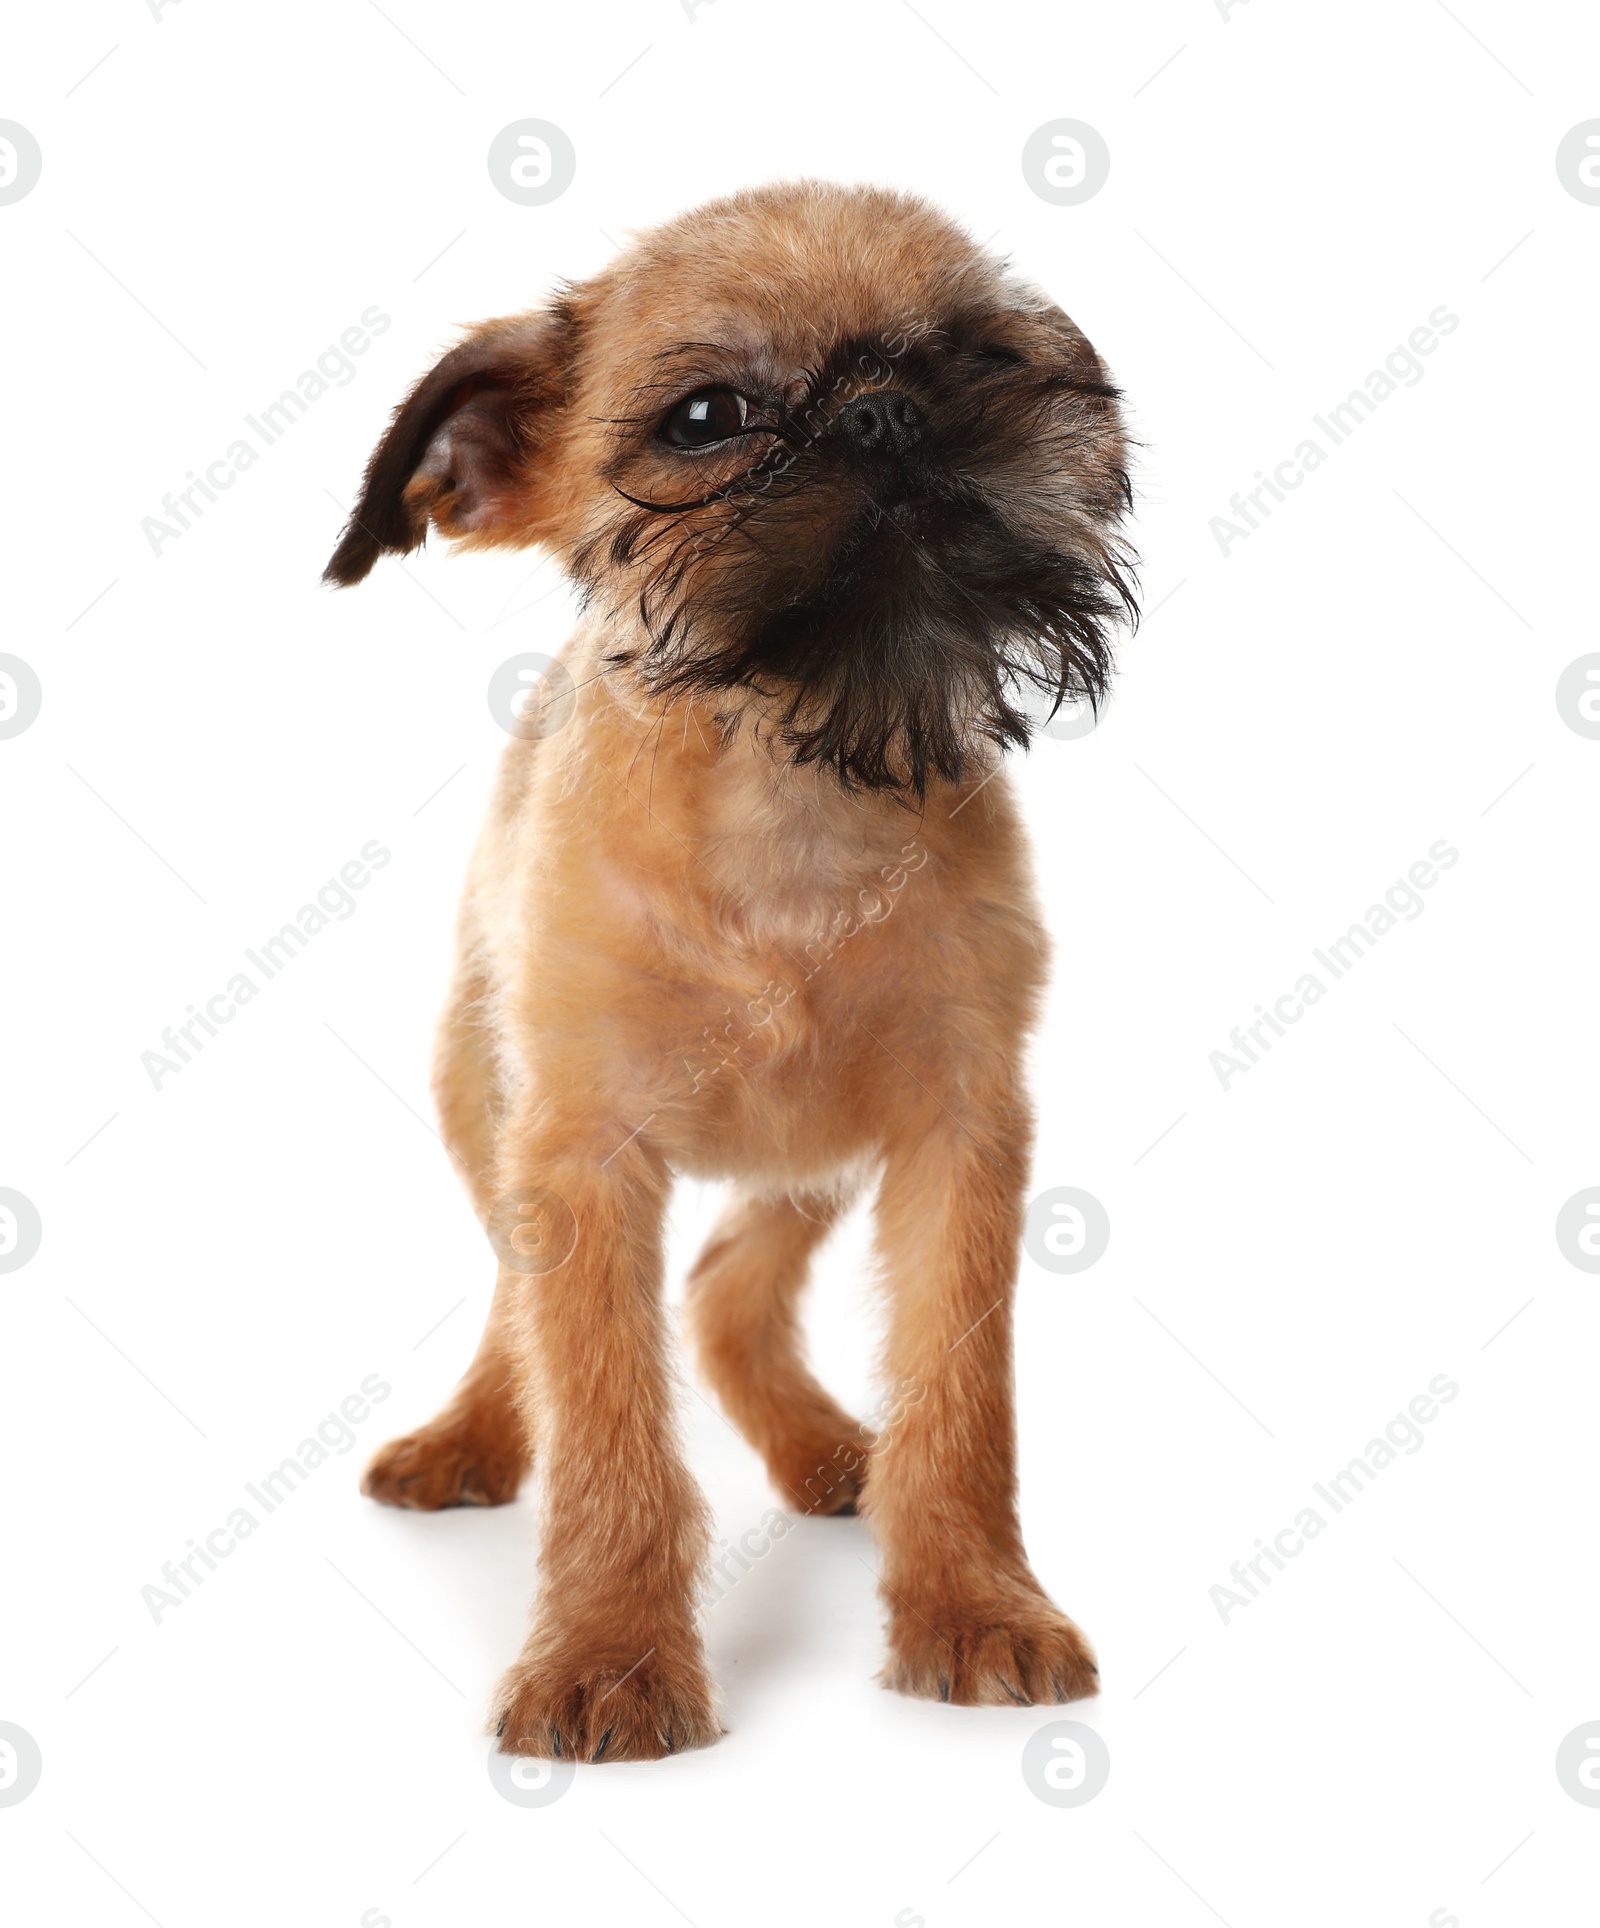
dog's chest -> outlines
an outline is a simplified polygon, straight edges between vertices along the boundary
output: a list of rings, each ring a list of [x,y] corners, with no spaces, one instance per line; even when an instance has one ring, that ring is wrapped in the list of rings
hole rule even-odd
[[[723,898],[714,933],[702,939],[698,971],[684,992],[691,1020],[661,1054],[668,1071],[660,1116],[674,1120],[672,1154],[682,1168],[710,1178],[762,1168],[831,1171],[858,1155],[869,1132],[869,1107],[841,1096],[862,1089],[863,1061],[872,1059],[895,1011],[904,1013],[914,994],[916,941],[908,941],[919,914],[911,871],[892,861],[797,876],[741,901]]]
[[[756,971],[799,984],[811,984],[826,965],[841,964],[846,948],[873,936],[879,950],[893,948],[886,935],[912,873],[927,861],[912,825],[835,807],[833,812],[779,808],[764,798],[756,808],[728,810],[706,846],[706,859],[718,886],[715,938],[724,951],[722,962],[728,981],[743,983]]]

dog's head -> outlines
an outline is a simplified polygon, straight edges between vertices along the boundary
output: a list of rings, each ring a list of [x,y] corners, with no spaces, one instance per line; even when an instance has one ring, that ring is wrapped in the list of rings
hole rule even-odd
[[[468,546],[550,544],[589,598],[617,620],[617,655],[652,692],[706,697],[727,730],[747,720],[796,761],[829,765],[848,786],[924,790],[931,776],[958,782],[983,744],[1021,745],[1054,702],[1104,695],[1114,623],[1133,614],[1127,558],[1116,531],[1130,498],[1117,394],[1091,344],[1057,306],[1014,279],[935,209],[900,194],[803,182],[716,202],[646,235],[606,270],[536,312],[479,326],[411,391],[372,458],[360,502],[325,573],[337,584],[362,580],[381,553],[415,549],[429,525]]]

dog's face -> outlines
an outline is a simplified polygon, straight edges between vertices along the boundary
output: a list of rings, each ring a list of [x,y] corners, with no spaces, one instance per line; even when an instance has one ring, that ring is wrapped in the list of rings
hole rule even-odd
[[[1130,499],[1116,395],[1092,346],[1060,310],[1014,280],[934,209],[899,194],[802,183],[716,202],[643,238],[609,268],[538,312],[479,327],[412,391],[370,463],[363,497],[326,572],[337,583],[360,581],[380,553],[417,547],[430,524],[471,546],[551,544],[590,599],[619,619],[617,656],[654,692],[706,696],[728,730],[746,720],[795,761],[829,765],[848,786],[924,790],[931,775],[958,782],[982,743],[1025,744],[1035,716],[1059,698],[1103,696],[1110,667],[1110,628],[1133,609],[1117,527]]]

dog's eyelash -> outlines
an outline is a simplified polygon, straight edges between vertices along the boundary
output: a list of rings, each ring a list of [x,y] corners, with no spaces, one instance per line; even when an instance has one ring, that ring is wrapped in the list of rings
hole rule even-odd
[[[659,401],[645,408],[617,417],[595,416],[588,418],[596,424],[653,433],[669,410],[664,410]],[[781,435],[786,432],[787,425],[780,410],[780,419],[776,421],[748,421],[722,439],[731,440],[738,436],[765,434]],[[694,393],[695,389],[683,390],[676,384],[661,384],[663,391],[671,395],[675,401]],[[711,384],[701,383],[702,388]]]
[[[680,502],[657,502],[632,495],[613,479],[610,484],[614,491],[635,506],[657,514],[683,514],[725,499],[763,473],[766,460],[764,456],[704,496]],[[751,431],[741,429],[723,440],[731,441],[749,432],[776,432],[771,430]]]
[[[681,344],[656,356],[657,361],[680,355],[685,347],[703,347],[725,358],[718,362],[693,362],[680,365],[670,377],[637,382],[627,394],[628,412],[616,417],[592,417],[598,424],[628,428],[653,428],[660,419],[666,402],[684,398],[700,389],[727,387],[745,394],[753,401],[745,384],[750,384],[750,375],[734,373],[733,365],[738,359],[715,344]]]
[[[656,409],[649,412],[619,417],[589,417],[596,425],[624,427],[653,433],[660,425],[663,411]],[[719,443],[705,445],[709,447],[743,437],[761,434],[781,436],[787,432],[787,424],[780,422],[746,422],[719,439]],[[679,453],[692,453],[698,451],[680,449]]]
[[[1079,379],[1062,372],[1046,371],[1043,384],[1053,391],[1078,393],[1097,399],[1119,402],[1123,399],[1123,391],[1112,383]]]

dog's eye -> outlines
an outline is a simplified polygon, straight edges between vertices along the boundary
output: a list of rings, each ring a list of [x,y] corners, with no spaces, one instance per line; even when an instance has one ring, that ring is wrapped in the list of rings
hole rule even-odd
[[[981,345],[973,351],[977,359],[984,364],[998,368],[1024,365],[1024,356],[1006,345],[994,343]]]
[[[676,404],[666,417],[659,432],[666,441],[679,448],[703,448],[735,434],[745,424],[747,409],[745,398],[732,389],[712,388],[696,392]]]

